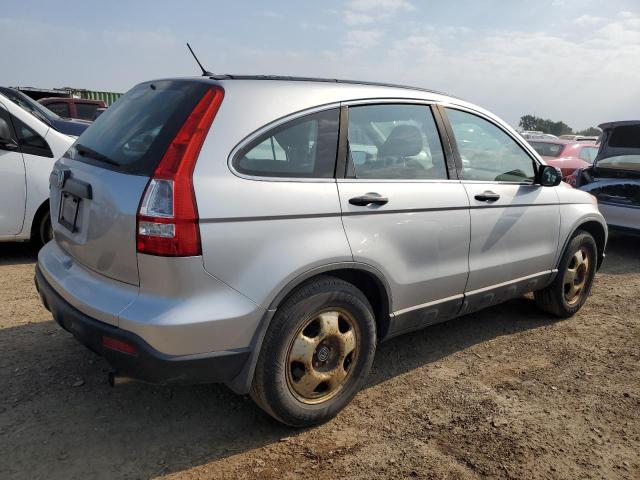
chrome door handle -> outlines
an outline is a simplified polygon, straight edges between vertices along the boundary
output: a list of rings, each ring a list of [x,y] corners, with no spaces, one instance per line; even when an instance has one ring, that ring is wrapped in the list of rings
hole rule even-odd
[[[360,206],[366,206],[372,204],[378,205],[382,205],[388,203],[388,198],[374,192],[370,192],[360,196],[349,199],[349,203],[353,205]]]
[[[500,199],[500,195],[499,194],[488,190],[480,194],[475,195],[475,199],[479,201],[489,202],[493,202],[498,200]]]

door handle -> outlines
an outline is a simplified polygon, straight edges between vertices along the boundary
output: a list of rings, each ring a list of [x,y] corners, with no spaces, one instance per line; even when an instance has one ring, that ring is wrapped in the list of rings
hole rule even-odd
[[[349,203],[353,205],[360,206],[366,206],[372,204],[379,205],[383,205],[389,202],[388,197],[384,197],[377,193],[373,192],[370,192],[360,196],[349,199]]]
[[[491,202],[498,201],[496,200],[500,199],[500,195],[499,194],[489,190],[486,191],[480,194],[475,195],[475,199],[480,201]]]

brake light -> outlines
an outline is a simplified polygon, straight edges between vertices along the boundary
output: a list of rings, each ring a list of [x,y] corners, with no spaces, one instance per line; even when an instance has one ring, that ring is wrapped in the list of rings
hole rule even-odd
[[[139,253],[163,256],[195,256],[201,254],[201,245],[198,221],[199,220],[193,185],[193,173],[196,161],[208,132],[224,97],[224,91],[218,87],[213,87],[207,91],[193,110],[172,141],[146,187],[137,215],[137,249]]]

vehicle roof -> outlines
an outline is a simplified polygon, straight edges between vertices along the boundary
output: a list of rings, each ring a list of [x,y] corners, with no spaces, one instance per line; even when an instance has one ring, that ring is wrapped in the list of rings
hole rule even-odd
[[[246,117],[247,109],[252,109],[257,102],[266,102],[269,108],[261,111],[259,116],[254,110],[251,121],[244,121],[242,129],[249,129],[247,134],[277,119],[310,109],[345,102],[369,102],[398,100],[436,102],[445,106],[460,107],[487,117],[511,133],[514,138],[519,138],[526,144],[525,140],[519,136],[513,127],[493,113],[479,106],[451,95],[429,89],[384,83],[348,80],[264,75],[215,75],[211,76],[170,77],[145,81],[144,84],[162,81],[195,81],[220,85],[229,97],[233,96],[239,100],[231,105],[223,101],[222,110]],[[535,151],[531,148],[531,153],[536,155]]]
[[[418,87],[389,83],[353,80],[330,78],[307,77],[268,75],[241,75],[224,74],[220,75],[215,75],[208,77],[214,80],[243,80],[266,81],[310,82],[313,83],[329,83],[355,85],[386,87],[420,91],[456,98],[452,95],[439,91]]]
[[[362,92],[368,91],[367,97],[409,98],[431,100],[440,100],[447,99],[456,100],[458,103],[476,107],[480,112],[484,110],[453,95],[425,88],[377,82],[323,78],[270,75],[237,75],[226,74],[220,75],[189,77],[171,77],[154,79],[141,83],[168,80],[212,81],[226,88],[250,84],[259,88],[292,87],[298,88],[305,84],[324,91],[344,92],[348,90]],[[336,94],[335,101],[346,100],[352,96],[347,94],[343,95]],[[362,95],[354,98],[367,98]],[[408,95],[409,91],[414,95]]]

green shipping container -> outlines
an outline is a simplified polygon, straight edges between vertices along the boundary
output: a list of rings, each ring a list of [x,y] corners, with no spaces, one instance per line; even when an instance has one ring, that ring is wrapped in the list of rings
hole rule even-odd
[[[108,107],[115,102],[119,97],[123,95],[122,93],[111,92],[107,92],[84,90],[80,90],[72,93],[81,95],[80,98],[86,99],[97,100],[101,100],[105,102]]]

